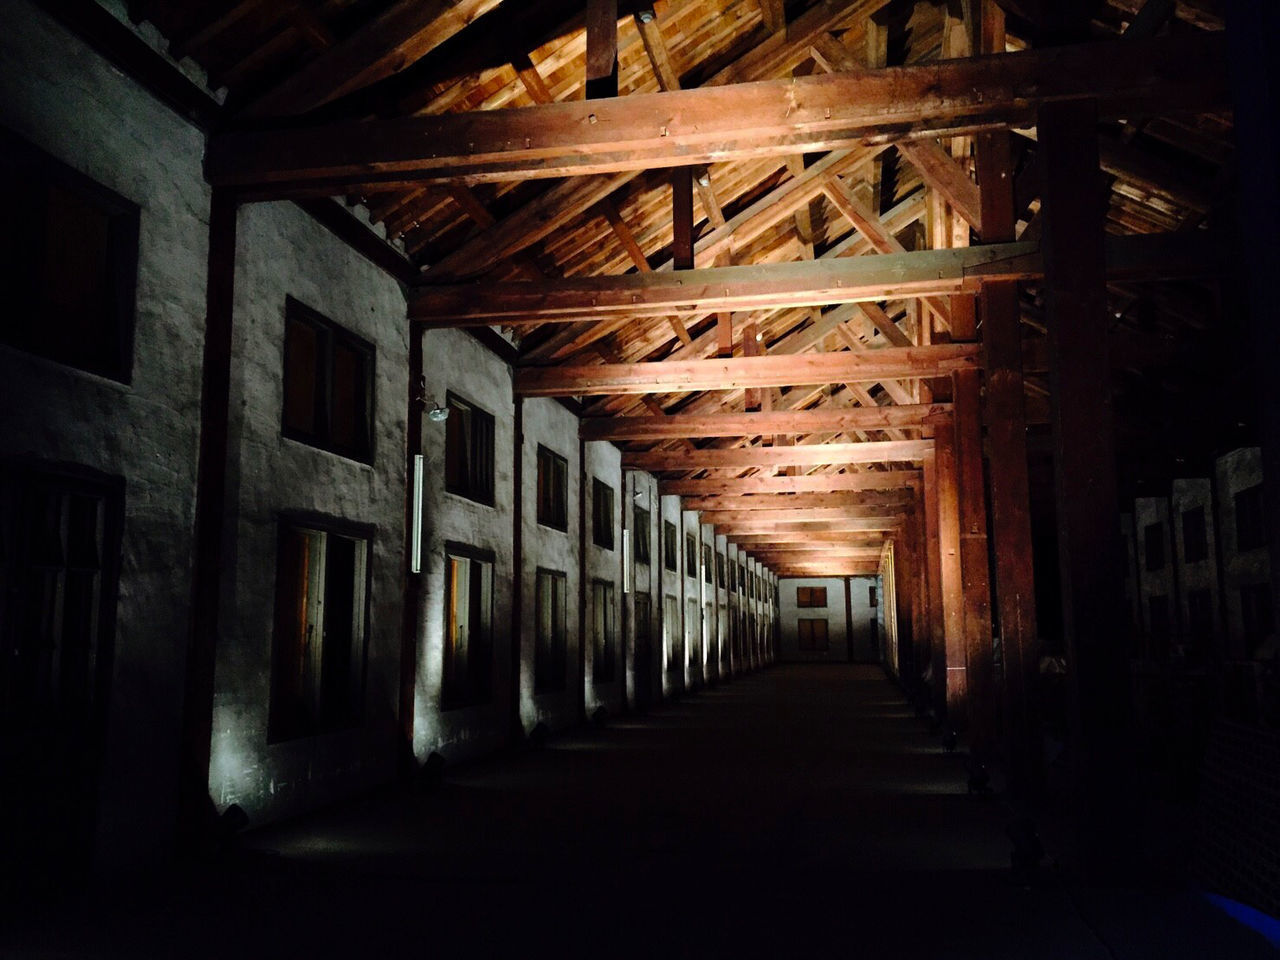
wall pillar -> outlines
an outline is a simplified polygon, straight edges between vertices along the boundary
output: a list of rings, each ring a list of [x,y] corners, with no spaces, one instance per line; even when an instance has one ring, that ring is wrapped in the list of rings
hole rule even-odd
[[[940,568],[940,585],[943,615],[943,637],[940,646],[945,666],[940,678],[944,681],[946,714],[951,725],[958,729],[965,727],[968,721],[968,696],[964,626],[963,576],[961,562],[958,466],[953,425],[948,424],[935,429],[936,473],[936,493],[938,517]]]

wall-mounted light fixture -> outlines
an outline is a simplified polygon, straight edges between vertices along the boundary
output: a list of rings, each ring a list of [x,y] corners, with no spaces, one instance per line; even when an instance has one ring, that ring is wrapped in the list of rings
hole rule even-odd
[[[431,422],[440,423],[447,420],[450,412],[448,406],[443,406],[433,397],[428,400],[425,376],[419,376],[417,394],[413,401],[427,410],[427,417]],[[429,401],[430,408],[426,409]]]

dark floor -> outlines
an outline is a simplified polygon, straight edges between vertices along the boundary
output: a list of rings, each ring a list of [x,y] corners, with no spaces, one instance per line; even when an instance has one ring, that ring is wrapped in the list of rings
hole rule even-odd
[[[1110,958],[1275,957],[1263,939],[1223,916],[1195,893],[1074,889],[1049,865],[1030,887],[1012,882],[1005,829],[1008,813],[996,797],[967,796],[962,758],[943,753],[877,667],[787,665],[740,679],[640,717],[556,738],[539,751],[449,771],[444,784],[425,794],[396,792],[246,837],[250,849],[221,867],[170,877],[157,886],[122,885],[76,904],[34,910],[0,937],[0,952],[14,956],[258,957],[347,956],[769,956]]]

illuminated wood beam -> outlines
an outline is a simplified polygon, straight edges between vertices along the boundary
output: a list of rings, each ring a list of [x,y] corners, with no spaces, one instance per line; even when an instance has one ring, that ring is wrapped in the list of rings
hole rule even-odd
[[[957,370],[978,368],[980,357],[976,344],[941,344],[926,347],[890,348],[866,351],[697,360],[525,368],[515,371],[514,386],[517,396],[581,396],[603,394],[687,393],[700,391],[853,382],[866,382],[913,377],[936,378]]]
[[[795,523],[812,523],[830,520],[855,519],[878,520],[892,522],[897,520],[898,512],[883,506],[847,506],[819,507],[804,509],[794,507],[773,509],[744,510],[730,509],[701,511],[702,522],[723,525],[775,521]]]
[[[509,109],[345,122],[310,128],[229,131],[211,139],[206,158],[206,176],[212,185],[236,188],[256,197],[339,192],[352,185],[397,184],[454,178],[523,180],[824,151],[910,130],[913,137],[1029,123],[1042,103],[1087,99],[1096,101],[1102,118],[1124,118],[1149,112],[1213,110],[1230,104],[1225,37],[1220,32],[1126,42],[1122,53],[1106,42],[885,68],[860,75],[834,74]]]
[[[921,460],[927,450],[932,449],[932,440],[907,440],[820,444],[785,447],[751,447],[699,450],[692,455],[684,451],[655,450],[623,453],[623,467],[654,472],[679,470],[844,463],[874,463]]]
[[[848,491],[821,493],[802,493],[792,494],[772,493],[741,495],[729,494],[717,496],[687,496],[681,499],[684,509],[698,511],[734,510],[745,511],[761,510],[766,511],[784,508],[799,509],[834,507],[868,507],[877,509],[914,503],[915,495],[909,488],[898,490]]]
[[[579,435],[585,440],[635,441],[709,437],[801,435],[826,432],[839,433],[857,430],[880,430],[896,428],[918,428],[945,422],[951,415],[950,404],[899,405],[761,413],[730,413],[695,415],[674,414],[662,416],[599,418],[585,418],[580,422]]]
[[[751,494],[891,490],[911,488],[921,483],[921,471],[901,469],[886,471],[834,474],[787,476],[757,476],[733,478],[707,478],[660,481],[660,493],[683,496],[706,496],[726,494]]]
[[[730,540],[744,547],[757,546],[763,544],[775,544],[794,543],[815,545],[825,543],[830,544],[857,545],[878,544],[884,540],[887,530],[856,531],[850,530],[828,531],[802,529],[797,531],[780,530],[731,533],[727,534]]]
[[[795,262],[547,280],[446,284],[421,287],[410,299],[408,316],[427,327],[457,327],[498,323],[520,326],[614,317],[660,316],[668,313],[709,314],[722,310],[777,308],[977,293],[985,283],[1034,279],[1044,276],[1038,244],[1020,242],[862,257],[846,257]],[[1184,279],[1217,275],[1224,269],[1225,256],[1216,238],[1197,232],[1108,237],[1105,242],[1108,276],[1112,279]]]
[[[732,537],[756,534],[772,537],[785,533],[804,534],[885,532],[895,530],[900,524],[900,519],[896,517],[886,518],[847,518],[807,522],[801,521],[771,521],[745,520],[713,524],[717,531]]]

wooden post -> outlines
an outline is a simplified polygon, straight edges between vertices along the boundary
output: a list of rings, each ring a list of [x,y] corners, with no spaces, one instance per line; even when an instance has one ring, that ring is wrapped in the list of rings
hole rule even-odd
[[[587,716],[586,693],[587,669],[586,662],[587,636],[588,574],[587,559],[586,504],[588,485],[588,476],[585,460],[585,441],[580,439],[578,454],[579,465],[578,490],[579,507],[578,514],[579,582],[578,587],[578,660],[577,695],[578,715],[580,720],[585,720]]]
[[[673,270],[689,270],[694,268],[693,208],[692,200],[693,186],[691,166],[674,167],[671,172],[673,243],[672,252]]]
[[[758,326],[753,322],[744,325],[742,335],[742,354],[744,358],[755,357],[761,355],[760,344],[757,338]],[[755,411],[761,408],[761,389],[750,387],[744,391],[744,403],[746,411]]]
[[[847,662],[854,663],[854,658],[851,590],[849,578],[842,578],[846,624],[846,644]]]
[[[982,758],[989,756],[996,739],[996,690],[992,642],[986,498],[981,420],[981,374],[977,369],[953,373],[954,426],[959,487],[959,508],[966,679],[968,694],[970,750],[975,757]],[[951,322],[953,339],[965,341],[976,338],[975,298],[968,296],[951,297]]]
[[[991,528],[995,543],[995,592],[1003,665],[1004,725],[1012,789],[1016,795],[1033,800],[1041,791],[1041,748],[1037,694],[1039,661],[1030,515],[1019,296],[1017,282],[997,282],[984,285],[981,302],[982,334],[986,357],[986,409],[992,513]],[[1014,185],[1008,132],[981,133],[977,140],[977,167],[981,193],[984,242],[995,243],[1015,240]],[[1004,12],[990,0],[982,8],[981,53],[1002,52],[1005,46]]]
[[[926,454],[922,464],[924,480],[922,494],[925,512],[927,550],[927,574],[929,586],[930,616],[930,660],[932,677],[931,690],[931,703],[938,717],[945,715],[946,693],[945,620],[943,602],[941,570],[941,546],[936,448]]]
[[[1068,661],[1068,702],[1082,851],[1088,871],[1102,875],[1131,845],[1127,782],[1130,707],[1121,550],[1111,396],[1103,248],[1103,200],[1098,166],[1096,105],[1090,100],[1046,105],[1039,113],[1037,124],[1042,155],[1046,318],[1048,330],[1058,529],[1064,632]]]
[[[510,637],[510,723],[512,743],[518,744],[523,741],[525,734],[521,712],[521,700],[524,578],[523,563],[523,398],[517,395],[514,399],[513,426],[513,477],[512,586]]]
[[[423,573],[411,570],[414,525],[420,520],[415,515],[414,481],[416,456],[422,452],[422,418],[424,412],[422,390],[423,364],[423,330],[419,324],[409,323],[409,371],[406,431],[406,492],[403,608],[402,614],[398,716],[400,739],[398,760],[400,777],[409,778],[416,770],[416,759],[413,748],[413,738],[419,611]]]
[[[202,368],[201,423],[198,455],[192,580],[191,627],[187,654],[182,722],[179,806],[180,845],[189,852],[200,845],[217,816],[208,793],[214,689],[227,510],[227,474],[235,261],[238,202],[230,191],[214,190],[211,200],[206,288],[206,326]]]
[[[938,426],[935,433],[937,510],[938,514],[940,569],[940,584],[943,612],[943,641],[946,714],[951,725],[957,729],[965,727],[968,721],[968,696],[964,634],[964,607],[962,563],[961,559],[958,467],[953,425]]]
[[[586,21],[586,100],[618,97],[617,31],[618,9],[617,0],[587,0]]]

